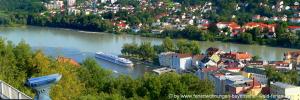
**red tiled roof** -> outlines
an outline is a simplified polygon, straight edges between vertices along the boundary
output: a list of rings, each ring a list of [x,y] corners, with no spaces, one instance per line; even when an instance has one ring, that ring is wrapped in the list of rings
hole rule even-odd
[[[251,59],[252,56],[246,52],[229,52],[231,53],[226,53],[222,56],[225,58],[238,59]]]
[[[260,22],[250,22],[248,23],[247,23],[243,26],[249,27],[253,27],[266,28],[273,28],[277,25],[275,24],[267,24]]]
[[[180,57],[178,58],[183,58],[192,57],[192,54],[177,54],[176,56]]]
[[[251,55],[245,52],[242,53],[242,52],[238,53],[237,52],[236,59],[250,59],[251,57]]]
[[[70,58],[62,57],[58,57],[57,60],[58,62],[65,63],[69,63],[76,66],[80,66],[80,64],[74,60]]]
[[[261,83],[254,78],[253,79],[253,80],[251,84],[252,88],[261,88],[260,85],[261,87]]]
[[[234,67],[228,67],[224,69],[231,70],[240,70],[242,68]]]
[[[219,68],[217,67],[209,67],[207,68],[203,68],[202,71],[205,72],[217,71]]]
[[[300,26],[288,26],[289,29],[300,29]]]
[[[122,23],[118,24],[117,25],[117,26],[122,27],[126,27],[126,24]]]

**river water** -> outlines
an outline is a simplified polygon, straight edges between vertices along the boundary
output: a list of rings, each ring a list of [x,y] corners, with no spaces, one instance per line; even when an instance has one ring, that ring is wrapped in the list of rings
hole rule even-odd
[[[24,40],[34,49],[40,49],[44,51],[47,55],[55,57],[60,56],[64,56],[72,58],[80,62],[87,57],[94,57],[94,53],[97,51],[101,51],[107,53],[117,55],[121,54],[122,45],[126,43],[135,43],[139,44],[146,41],[150,42],[157,45],[162,43],[162,39],[156,38],[142,37],[135,35],[116,35],[108,33],[96,32],[86,32],[74,30],[65,29],[57,28],[37,27],[33,26],[28,26],[24,27],[0,27],[0,36],[6,39],[11,41],[16,44],[22,40]],[[225,51],[245,51],[258,56],[265,60],[283,60],[283,54],[288,51],[294,51],[298,49],[292,49],[272,47],[256,45],[247,45],[230,43],[212,42],[200,42],[201,50],[203,52],[210,47],[217,47],[222,49]],[[146,66],[139,65],[132,68],[121,66],[116,65],[108,62],[97,59],[97,62],[103,67],[107,69],[111,69],[114,73],[119,74],[127,74],[133,77],[137,77],[143,75],[145,71],[150,69]]]

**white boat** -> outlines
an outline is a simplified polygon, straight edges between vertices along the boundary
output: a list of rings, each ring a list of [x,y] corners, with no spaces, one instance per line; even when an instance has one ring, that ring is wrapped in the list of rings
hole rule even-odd
[[[130,67],[134,65],[133,62],[127,59],[119,57],[114,55],[108,54],[106,54],[102,52],[96,52],[95,57],[101,59],[114,63],[119,65],[126,66]]]

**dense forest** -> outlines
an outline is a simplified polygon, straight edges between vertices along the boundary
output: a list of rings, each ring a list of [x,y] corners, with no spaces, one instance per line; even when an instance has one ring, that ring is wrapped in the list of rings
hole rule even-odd
[[[46,10],[46,7],[45,9],[41,2],[46,0],[0,0],[0,5],[1,3],[0,10],[1,11],[8,11],[21,12],[25,12],[32,13],[41,12]]]

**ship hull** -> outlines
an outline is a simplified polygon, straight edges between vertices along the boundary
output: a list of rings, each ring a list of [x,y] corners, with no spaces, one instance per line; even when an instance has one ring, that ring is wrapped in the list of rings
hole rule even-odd
[[[102,56],[103,55],[96,54],[95,57],[99,59],[100,59],[111,62],[112,63],[123,66],[131,67],[135,64],[131,63],[124,63],[115,59]]]

